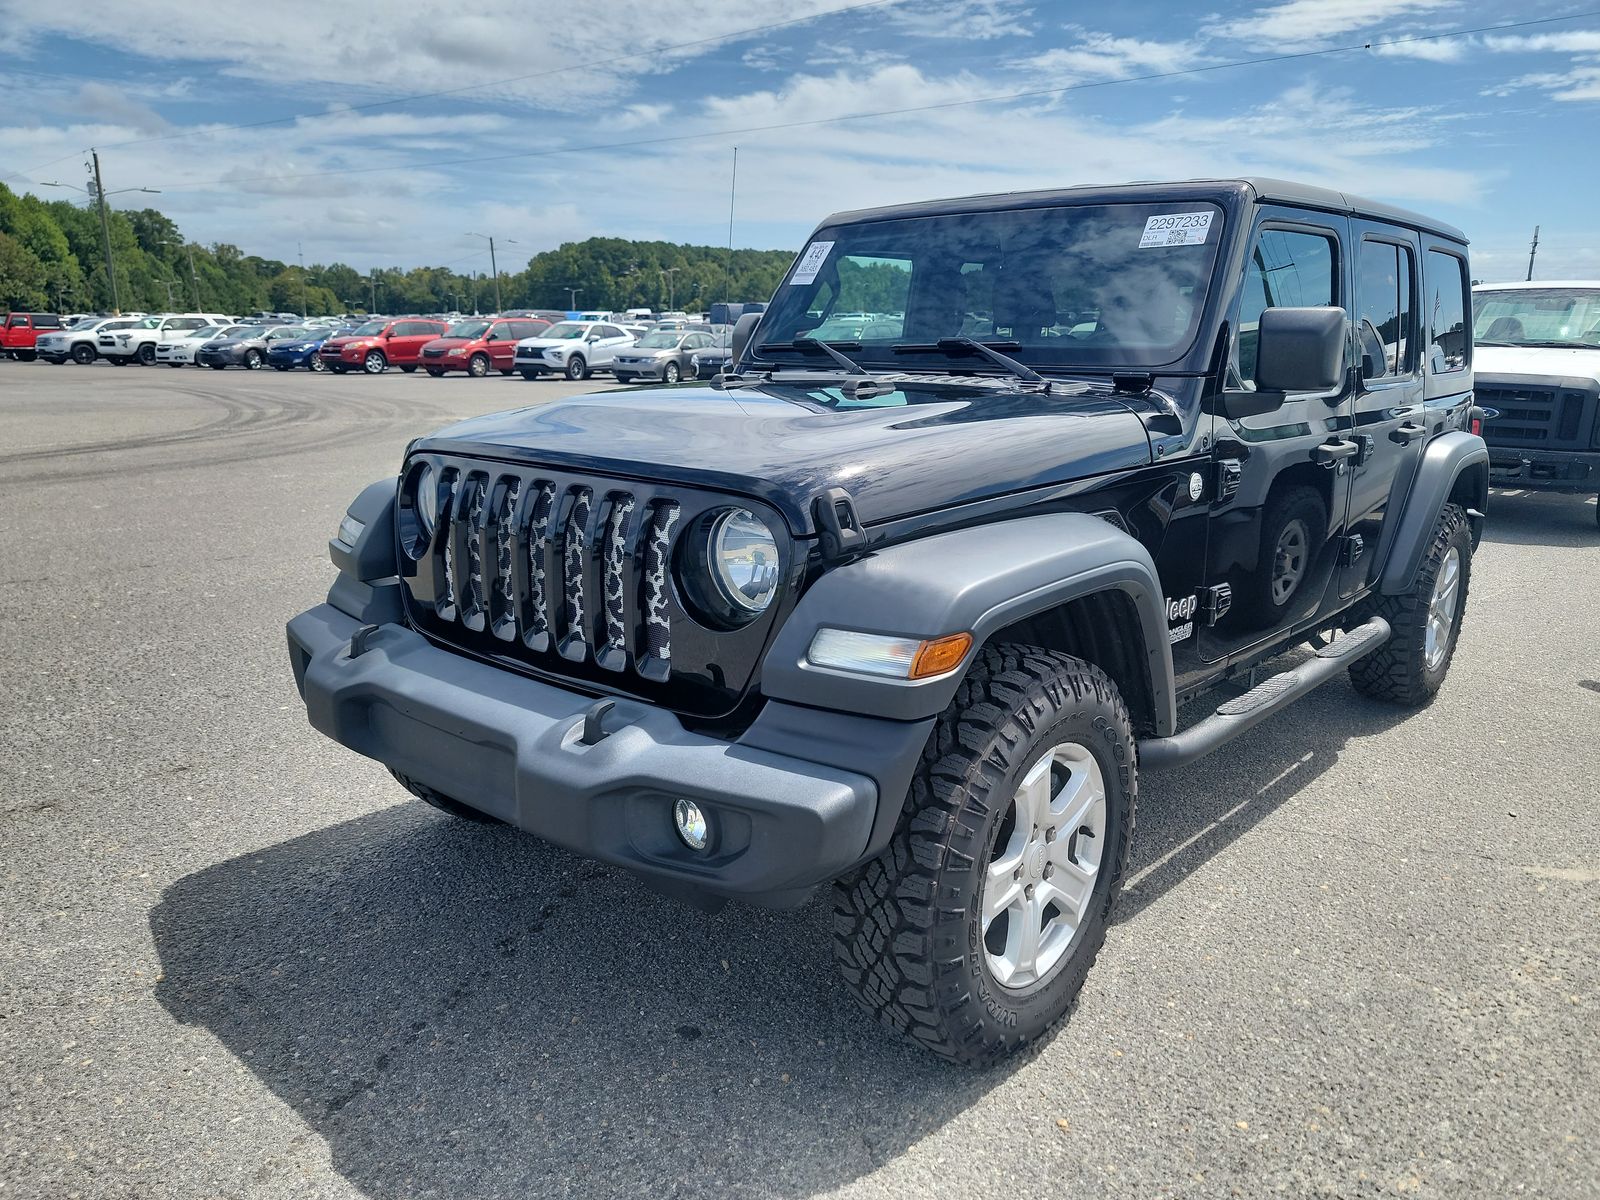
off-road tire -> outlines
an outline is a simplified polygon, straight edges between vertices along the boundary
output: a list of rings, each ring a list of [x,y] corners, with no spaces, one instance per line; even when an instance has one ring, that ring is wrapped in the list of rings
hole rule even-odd
[[[575,382],[589,378],[590,372],[585,358],[581,355],[573,354],[566,363],[565,374],[568,379]]]
[[[1235,591],[1243,609],[1261,623],[1276,624],[1304,597],[1304,588],[1313,571],[1314,562],[1327,532],[1328,510],[1320,492],[1310,486],[1292,486],[1269,498],[1262,517],[1260,551],[1257,567]],[[1277,574],[1276,553],[1280,540],[1290,525],[1299,521],[1305,530],[1304,563],[1292,589],[1280,599],[1274,595],[1274,580]]]
[[[438,810],[456,818],[482,824],[502,824],[499,819],[434,790],[390,768],[391,775],[414,796]]]
[[[1420,706],[1430,701],[1439,689],[1453,659],[1467,605],[1471,576],[1472,538],[1469,520],[1461,507],[1451,503],[1442,510],[1410,591],[1397,595],[1380,597],[1366,612],[1386,618],[1392,629],[1391,637],[1379,649],[1350,666],[1349,673],[1354,688],[1366,696],[1409,707]],[[1452,546],[1458,550],[1461,564],[1454,618],[1443,658],[1431,671],[1426,664],[1426,627],[1438,572]]]
[[[73,346],[71,353],[72,360],[79,365],[88,365],[94,363],[99,356],[94,346],[83,343],[78,343]]]
[[[996,1062],[1041,1035],[1068,1012],[1100,950],[1127,862],[1137,794],[1136,752],[1130,717],[1114,683],[1097,667],[1065,654],[1025,645],[1003,645],[983,648],[927,741],[891,842],[881,855],[833,884],[835,958],[848,989],[881,1023],[948,1060],[978,1067]],[[1106,786],[1107,843],[1087,916],[1066,956],[1039,983],[1014,991],[997,986],[984,959],[979,905],[994,842],[1022,774],[1047,748],[1074,740],[1095,754]]]

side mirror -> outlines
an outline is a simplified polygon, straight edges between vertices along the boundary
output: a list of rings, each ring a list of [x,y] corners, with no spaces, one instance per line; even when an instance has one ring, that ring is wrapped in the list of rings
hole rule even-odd
[[[760,313],[747,313],[740,316],[734,326],[729,341],[730,354],[728,365],[729,371],[736,370],[753,336],[761,317]]]
[[[1325,392],[1338,387],[1344,378],[1347,331],[1347,315],[1341,307],[1278,307],[1265,309],[1261,315],[1258,336],[1256,383],[1259,390],[1269,392]]]

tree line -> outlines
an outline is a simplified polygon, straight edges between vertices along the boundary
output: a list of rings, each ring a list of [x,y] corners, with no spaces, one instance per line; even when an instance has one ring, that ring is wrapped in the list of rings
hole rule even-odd
[[[344,263],[296,265],[248,254],[230,243],[190,244],[172,221],[155,209],[108,211],[116,288],[115,300],[106,267],[102,233],[95,207],[19,194],[0,184],[0,310],[75,312],[193,310],[238,314],[260,310],[326,315],[373,312],[494,311],[494,278],[437,267],[360,271]],[[595,237],[536,254],[520,272],[500,271],[500,292],[504,308],[583,309],[669,308],[700,311],[716,300],[767,300],[793,259],[790,250],[761,251]]]

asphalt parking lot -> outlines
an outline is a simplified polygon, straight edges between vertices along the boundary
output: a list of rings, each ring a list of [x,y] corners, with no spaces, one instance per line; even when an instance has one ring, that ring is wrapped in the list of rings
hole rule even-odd
[[[394,470],[407,440],[455,418],[609,385],[0,364],[0,702],[0,1197],[923,1197],[943,1195],[1589,1197],[1600,1194],[1600,548],[1592,500],[1495,495],[1452,676],[1431,708],[1407,715],[1359,698],[1341,679],[1186,774],[1145,779],[1131,887],[1074,1015],[1038,1053],[995,1073],[966,1073],[889,1039],[857,1011],[833,973],[824,904],[782,914],[732,907],[708,917],[512,831],[456,824],[407,797],[383,770],[312,733],[292,687],[281,627],[329,586],[325,543],[359,487]]]

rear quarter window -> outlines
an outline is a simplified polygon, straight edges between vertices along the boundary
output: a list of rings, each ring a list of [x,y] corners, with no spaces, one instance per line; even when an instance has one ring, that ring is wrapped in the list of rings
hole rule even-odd
[[[1429,250],[1425,256],[1424,271],[1424,311],[1428,322],[1428,370],[1431,375],[1448,374],[1465,370],[1471,362],[1471,339],[1467,323],[1469,281],[1466,260],[1461,257],[1441,250]]]

